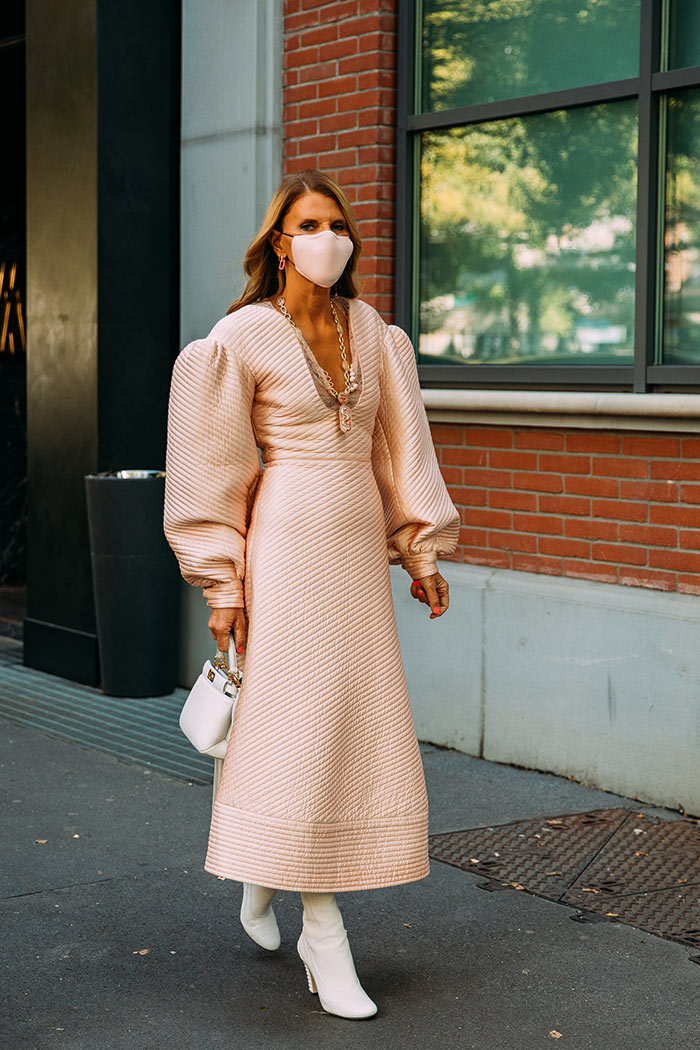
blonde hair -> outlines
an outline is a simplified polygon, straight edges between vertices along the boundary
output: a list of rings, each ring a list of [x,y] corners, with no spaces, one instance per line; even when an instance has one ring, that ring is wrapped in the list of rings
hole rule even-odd
[[[244,266],[247,282],[242,295],[232,303],[227,312],[227,315],[249,304],[262,301],[278,294],[284,288],[284,274],[279,269],[279,261],[270,241],[272,231],[280,230],[285,215],[294,202],[306,193],[317,192],[335,201],[344,217],[353,246],[353,251],[342,275],[330,290],[331,294],[354,299],[358,294],[353,275],[361,252],[361,242],[357,225],[348,200],[342,189],[332,178],[320,171],[310,169],[285,177],[271,200],[257,234],[246,252]]]

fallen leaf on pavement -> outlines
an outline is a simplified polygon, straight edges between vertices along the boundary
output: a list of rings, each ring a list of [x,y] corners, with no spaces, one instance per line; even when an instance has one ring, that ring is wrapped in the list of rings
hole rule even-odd
[[[557,1039],[562,1038],[562,1033],[561,1033],[556,1030],[552,1030],[549,1032],[549,1036],[554,1039]]]
[[[150,949],[146,948],[144,949],[137,950],[132,952],[132,954],[145,955],[150,953]]]
[[[48,839],[36,839],[34,840],[35,844],[43,844],[47,843]]]

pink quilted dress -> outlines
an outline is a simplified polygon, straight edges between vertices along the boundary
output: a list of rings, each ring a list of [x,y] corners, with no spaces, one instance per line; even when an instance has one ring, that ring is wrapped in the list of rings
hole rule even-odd
[[[440,474],[423,405],[412,346],[404,331],[386,324],[368,303],[349,300],[350,350],[360,385],[349,397],[353,423],[348,433],[339,429],[337,401],[326,387],[318,363],[277,309],[267,302],[249,305],[219,321],[208,336],[183,348],[173,370],[169,409],[164,528],[186,581],[203,589],[210,607],[246,607],[248,644],[240,659],[244,679],[212,814],[205,870],[220,876],[286,890],[332,892],[382,887],[421,879],[429,874],[427,793],[399,647],[388,566],[400,562],[412,577],[434,573],[437,556],[455,553],[460,519]],[[425,617],[426,659],[430,659],[430,632],[439,630],[439,618],[430,622],[426,606],[416,604],[414,615]]]

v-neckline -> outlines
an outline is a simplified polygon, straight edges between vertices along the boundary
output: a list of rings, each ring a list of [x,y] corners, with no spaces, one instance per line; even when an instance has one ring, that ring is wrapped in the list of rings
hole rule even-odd
[[[275,312],[279,317],[291,330],[290,334],[294,337],[295,342],[299,345],[319,392],[323,391],[324,397],[322,398],[327,405],[338,409],[339,402],[331,390],[325,373],[300,329],[291,326],[289,321],[269,298],[261,301]],[[349,394],[347,404],[351,409],[355,406],[361,395],[363,386],[360,356],[357,351],[357,342],[353,319],[352,299],[347,299],[347,314],[348,332],[350,347],[350,364],[355,366],[357,388]]]

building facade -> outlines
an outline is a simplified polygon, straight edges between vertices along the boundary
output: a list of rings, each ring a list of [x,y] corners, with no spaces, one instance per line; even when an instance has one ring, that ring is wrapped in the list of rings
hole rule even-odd
[[[396,599],[419,736],[485,757],[545,769],[698,812],[700,793],[695,772],[700,741],[699,666],[693,642],[700,614],[700,226],[700,14],[693,3],[628,0],[614,4],[564,0],[541,2],[286,0],[284,23],[284,171],[320,166],[338,177],[357,209],[366,244],[364,297],[412,334],[439,463],[463,522],[455,563],[443,565],[453,593],[451,615],[432,636],[418,623],[396,572]]]
[[[153,466],[163,455],[168,375],[179,346],[208,331],[242,286],[241,259],[281,174],[318,166],[338,178],[353,204],[363,239],[362,296],[411,334],[439,464],[463,522],[457,554],[440,566],[451,587],[450,615],[427,627],[408,594],[406,573],[392,567],[399,631],[419,738],[485,757],[554,772],[643,799],[700,813],[700,783],[695,773],[700,734],[700,345],[700,20],[693,0],[186,0],[179,5],[123,6],[114,25],[95,0],[79,0],[69,14],[52,0],[35,0],[28,24],[28,445],[30,500],[26,661],[69,677],[96,676],[96,644],[82,488],[83,473],[118,466]],[[192,681],[211,645],[202,595],[182,584],[182,684]],[[52,110],[43,101],[70,74],[73,87]],[[117,71],[134,66],[126,112]],[[51,303],[69,303],[58,326]],[[156,62],[147,44],[160,40]],[[144,174],[137,157],[153,160]]]

